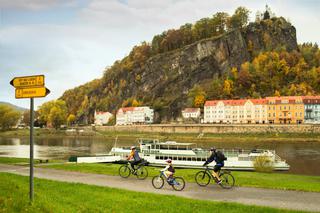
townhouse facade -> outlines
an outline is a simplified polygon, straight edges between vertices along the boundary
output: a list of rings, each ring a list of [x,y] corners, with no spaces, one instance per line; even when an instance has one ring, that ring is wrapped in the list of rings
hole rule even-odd
[[[304,116],[305,123],[320,123],[320,96],[303,96],[302,99],[304,104],[305,118]]]
[[[143,107],[127,107],[121,108],[117,111],[116,118],[116,125],[123,125],[142,124],[149,124],[153,123],[154,117],[154,112],[152,108],[145,106],[141,106]]]
[[[250,99],[246,100],[242,99],[243,100],[215,100],[206,102],[204,108],[204,123],[267,123],[265,100],[261,99]]]
[[[300,124],[304,122],[304,116],[305,112],[304,108],[304,104],[301,96],[287,96],[283,97],[266,97],[268,110],[267,111],[268,123],[273,124]]]
[[[257,124],[291,124],[314,123],[320,123],[320,96],[285,96],[281,97],[268,97],[261,99],[252,99],[230,100],[211,100],[205,102],[204,109],[204,114],[203,123],[214,123]]]

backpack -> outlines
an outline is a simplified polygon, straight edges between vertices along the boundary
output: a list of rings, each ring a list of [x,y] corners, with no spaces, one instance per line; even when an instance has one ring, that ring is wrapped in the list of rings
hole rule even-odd
[[[223,161],[227,160],[227,159],[224,154],[220,151],[217,151],[216,155],[217,153],[217,160],[222,162]]]

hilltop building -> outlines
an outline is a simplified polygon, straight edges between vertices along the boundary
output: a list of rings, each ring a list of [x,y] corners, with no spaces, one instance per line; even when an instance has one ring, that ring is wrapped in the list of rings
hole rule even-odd
[[[197,119],[200,118],[201,112],[200,113],[200,108],[186,108],[182,110],[182,117],[186,119],[191,118]]]
[[[110,118],[113,116],[112,113],[109,112],[95,111],[94,118],[94,123],[95,125],[99,125],[101,126],[107,124]]]
[[[299,124],[303,123],[304,119],[304,104],[301,96],[286,96],[284,97],[268,97],[266,98],[268,107],[267,114],[268,112],[268,123],[273,124]]]
[[[116,125],[123,125],[142,124],[149,124],[153,123],[154,115],[154,110],[149,107],[145,106],[141,107],[128,107],[120,108],[117,113],[116,116]]]
[[[302,100],[304,104],[304,117],[305,123],[320,123],[320,96],[304,96],[303,95]]]

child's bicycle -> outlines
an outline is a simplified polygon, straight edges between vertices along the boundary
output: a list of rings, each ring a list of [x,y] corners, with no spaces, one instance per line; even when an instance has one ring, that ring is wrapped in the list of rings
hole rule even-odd
[[[144,165],[147,163],[145,162],[143,162],[137,165],[137,167],[134,171],[132,168],[129,162],[125,165],[122,165],[119,169],[119,175],[124,178],[127,178],[132,174],[137,176],[137,178],[142,180],[147,178],[148,176],[148,171]]]
[[[212,179],[213,180],[217,183],[217,178],[212,175],[211,170],[214,170],[211,168],[209,168],[208,165],[204,171],[199,171],[195,176],[195,180],[198,185],[203,187],[208,185]],[[234,185],[235,184],[235,180],[230,171],[221,171],[221,169],[218,173],[221,180],[222,181],[219,185],[223,188],[227,189],[231,189]]]
[[[165,179],[167,183],[172,186],[173,189],[177,191],[182,191],[185,187],[185,182],[183,178],[181,177],[172,177],[171,179],[167,180],[166,175],[165,177],[164,172],[160,171],[160,174],[154,177],[153,176],[152,183],[153,187],[157,189],[161,189],[164,185]]]

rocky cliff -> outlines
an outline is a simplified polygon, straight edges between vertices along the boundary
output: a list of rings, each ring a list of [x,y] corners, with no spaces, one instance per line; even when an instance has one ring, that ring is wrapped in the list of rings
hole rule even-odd
[[[187,107],[187,95],[189,90],[196,84],[204,84],[212,79],[214,75],[222,75],[229,72],[232,67],[238,67],[243,63],[252,59],[253,55],[261,51],[274,49],[279,47],[287,49],[288,51],[297,50],[296,33],[295,28],[283,18],[276,18],[263,21],[259,23],[250,23],[245,29],[237,29],[220,36],[202,40],[176,50],[153,56],[148,59],[141,65],[135,66],[127,72],[124,68],[112,73],[107,71],[97,86],[88,90],[83,94],[88,98],[87,108],[89,117],[99,105],[104,104],[101,100],[105,99],[105,109],[114,112],[120,107],[124,100],[133,97],[138,100],[142,101],[144,105],[149,105],[154,107],[156,111],[156,121],[167,121],[180,115],[181,108]],[[70,94],[78,92],[77,89],[68,91],[61,97],[66,101],[68,105],[74,104],[73,100],[69,100]],[[78,109],[83,105],[83,101],[78,103]]]

